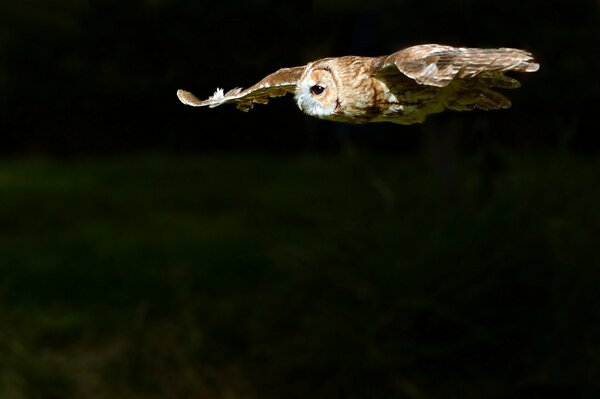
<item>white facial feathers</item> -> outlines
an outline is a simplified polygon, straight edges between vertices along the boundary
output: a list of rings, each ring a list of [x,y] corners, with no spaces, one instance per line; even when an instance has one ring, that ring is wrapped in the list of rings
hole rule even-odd
[[[325,118],[330,116],[335,112],[337,101],[337,94],[338,92],[335,79],[330,69],[316,66],[312,62],[306,66],[305,71],[296,86],[295,97],[298,107],[306,114],[320,118]]]

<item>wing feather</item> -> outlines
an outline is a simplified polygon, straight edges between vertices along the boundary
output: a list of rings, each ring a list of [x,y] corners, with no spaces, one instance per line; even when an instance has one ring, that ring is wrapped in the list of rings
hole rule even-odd
[[[289,68],[282,68],[266,77],[247,89],[235,88],[226,92],[222,89],[218,87],[213,95],[204,100],[200,100],[193,94],[184,90],[178,90],[177,95],[180,101],[187,105],[199,107],[206,106],[212,108],[223,104],[234,103],[239,110],[247,111],[253,108],[254,104],[268,104],[269,98],[282,96],[295,91],[296,85],[306,66],[298,66]]]
[[[483,49],[475,48],[462,48],[433,44],[428,44],[410,47],[399,51],[388,56],[383,56],[375,59],[374,75],[386,75],[400,72],[420,84],[441,87],[445,87],[454,79],[467,79],[479,76],[495,79],[501,87],[518,87],[518,83],[513,79],[503,75],[504,71],[532,72],[539,70],[539,64],[535,63],[532,54],[524,50],[509,48]]]

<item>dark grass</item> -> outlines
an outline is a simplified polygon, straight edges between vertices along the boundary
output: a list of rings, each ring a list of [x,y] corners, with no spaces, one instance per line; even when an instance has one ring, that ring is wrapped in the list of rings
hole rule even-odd
[[[1,161],[0,167],[0,397],[17,398],[539,398],[554,394],[570,398],[596,397],[600,372],[599,313],[600,163],[597,158],[550,154],[502,155],[503,168],[491,176],[469,157],[463,159],[458,181],[462,200],[450,204],[425,157],[358,154],[277,157],[240,155],[183,157],[152,155],[92,160],[62,161],[31,158]]]

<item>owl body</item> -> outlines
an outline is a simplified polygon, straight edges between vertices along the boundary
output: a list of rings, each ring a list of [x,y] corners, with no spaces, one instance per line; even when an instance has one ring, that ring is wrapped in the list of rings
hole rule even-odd
[[[391,122],[401,124],[410,124],[422,122],[427,114],[443,111],[441,89],[437,87],[420,85],[403,75],[373,76],[372,71],[376,60],[374,58],[354,56],[345,56],[337,58],[327,58],[308,65],[296,88],[295,97],[299,108],[307,114],[326,120],[358,124],[374,122]],[[329,92],[318,96],[310,91],[315,85],[323,87]]]
[[[269,98],[293,93],[297,104],[302,112],[321,119],[339,122],[359,124],[375,122],[390,122],[400,124],[422,123],[428,115],[441,112],[447,109],[459,111],[478,109],[487,110],[510,107],[511,103],[505,96],[497,92],[495,88],[515,88],[520,86],[519,82],[503,73],[509,71],[532,72],[540,68],[529,52],[507,48],[490,49],[460,48],[431,44],[410,47],[387,56],[375,57],[347,56],[323,58],[298,67],[280,69],[247,89],[236,88],[225,93],[220,89],[203,102],[187,91],[178,90],[178,98],[187,105],[212,107],[227,103],[235,103],[238,109],[248,111],[257,103],[267,103]]]

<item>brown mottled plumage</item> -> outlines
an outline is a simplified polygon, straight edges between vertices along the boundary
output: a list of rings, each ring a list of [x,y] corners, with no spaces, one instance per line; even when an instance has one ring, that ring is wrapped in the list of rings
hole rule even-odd
[[[461,111],[477,109],[487,110],[511,107],[511,102],[493,88],[509,89],[521,86],[517,80],[503,74],[508,71],[525,72],[537,71],[539,66],[528,51],[509,48],[484,49],[472,48],[459,48],[434,44],[427,44],[407,48],[387,56],[375,57],[346,56],[320,59],[303,66],[279,69],[247,89],[236,88],[225,93],[219,88],[214,95],[203,101],[186,91],[178,89],[177,96],[186,105],[215,107],[222,104],[233,103],[242,111],[249,111],[255,103],[266,104],[270,97],[278,97],[292,92],[300,109],[309,115],[328,120],[350,123],[391,122],[401,124],[422,123],[429,114],[441,112],[446,109]]]

